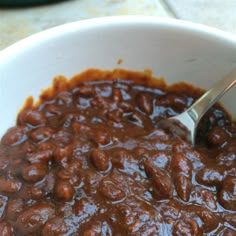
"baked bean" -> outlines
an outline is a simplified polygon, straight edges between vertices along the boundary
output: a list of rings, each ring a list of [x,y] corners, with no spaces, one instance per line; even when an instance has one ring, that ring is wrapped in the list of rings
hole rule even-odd
[[[42,188],[41,190],[41,185],[40,188],[32,186],[27,185],[23,185],[19,194],[19,198],[20,197],[25,200],[27,201],[28,200],[38,200],[42,198],[44,194]]]
[[[95,167],[100,171],[106,171],[111,167],[111,163],[110,159],[108,155],[104,150],[100,149],[95,149],[91,152],[90,157],[92,162]]]
[[[77,159],[70,161],[70,163],[69,163],[67,168],[68,172],[76,175],[76,174],[80,173],[81,167],[82,169],[82,164],[80,160],[75,160]]]
[[[232,151],[231,152],[225,153],[220,153],[220,154],[216,156],[216,161],[219,165],[230,166],[236,166],[236,153]]]
[[[61,201],[65,201],[68,202],[72,200],[74,196],[75,192],[74,188],[71,185],[68,181],[64,180],[65,181],[62,180],[58,181],[57,181],[54,188],[54,196],[57,200]]]
[[[191,184],[192,178],[192,172],[193,168],[191,162],[183,155],[179,153],[177,153],[173,155],[171,163],[172,176],[178,195],[183,201],[187,202],[189,199],[191,193],[192,187],[192,182]]]
[[[0,220],[3,215],[5,211],[6,206],[8,202],[8,198],[6,196],[0,195]]]
[[[64,235],[68,235],[66,234],[70,231],[71,227],[65,223],[65,219],[64,221],[63,217],[56,216],[56,217],[49,219],[43,227],[41,234],[43,236],[47,236]]]
[[[189,107],[202,93],[189,85],[181,84],[169,87],[156,81],[152,84],[147,73],[139,74],[134,82],[137,73],[118,70],[101,73],[96,69],[93,74],[89,71],[83,73],[81,82],[74,77],[71,84],[64,79],[54,82],[53,88],[48,90],[40,98],[40,102],[32,108],[25,108],[18,116],[17,125],[7,131],[0,143],[0,235],[14,236],[29,235],[55,236],[100,235],[128,236],[146,235],[150,236],[165,235],[234,235],[236,227],[235,209],[236,167],[236,123],[231,121],[230,117],[218,103],[205,115],[199,127],[195,146],[177,136],[158,127],[158,120],[178,114]]]
[[[18,232],[20,232],[25,235],[29,235],[35,232],[41,228],[47,221],[49,219],[54,215],[55,211],[54,207],[49,204],[45,203],[38,203],[28,208],[21,212],[16,221],[16,227],[18,230]]]
[[[204,167],[199,170],[196,175],[196,180],[201,184],[208,186],[216,186],[220,184],[224,177],[224,169],[220,167],[213,166],[211,167]]]
[[[105,146],[111,143],[112,142],[110,134],[109,135],[106,131],[100,130],[96,132],[95,137],[95,141],[98,146]]]
[[[120,108],[126,113],[132,112],[134,108],[133,107],[132,105],[127,102],[121,102],[120,107]]]
[[[84,85],[80,85],[76,91],[72,91],[76,94],[78,94],[84,97],[89,97],[94,96],[96,92],[94,87],[92,85],[86,84],[82,84]]]
[[[218,199],[220,203],[224,208],[229,210],[236,211],[236,177],[234,176],[229,176],[224,179],[224,180],[221,184],[220,191],[219,189],[218,195]]]
[[[216,196],[209,190],[198,187],[199,188],[195,188],[195,190],[192,194],[192,198],[195,203],[196,201],[196,203],[204,206],[211,210],[216,210],[217,208]]]
[[[122,120],[123,112],[119,109],[115,109],[111,111],[110,111],[107,116],[108,116],[108,120],[112,122],[117,122],[117,123],[121,121]]]
[[[218,147],[222,145],[227,142],[228,138],[229,140],[229,135],[227,133],[224,129],[225,128],[217,126],[210,130],[210,132],[208,134],[208,140],[209,144],[214,146]]]
[[[68,106],[72,104],[71,103],[73,102],[72,94],[70,92],[64,91],[62,92],[60,92],[57,96],[56,100],[58,105]]]
[[[146,93],[147,94],[141,93],[139,93],[136,97],[137,106],[138,106],[141,111],[147,113],[145,114],[151,115],[153,111],[153,103],[151,95]]]
[[[69,145],[65,147],[59,147],[55,148],[53,155],[53,160],[56,164],[60,166],[65,167],[67,166],[69,161],[70,161],[72,153],[72,147],[73,146]]]
[[[90,224],[88,229],[85,230],[84,235],[85,236],[102,236],[100,235],[112,236],[112,231],[111,229],[107,223],[108,222],[94,222],[92,225]]]
[[[185,221],[180,221],[180,220],[175,223],[173,227],[173,236],[197,236],[199,234],[198,229],[197,223],[194,220],[190,219]]]
[[[167,153],[169,152],[159,151],[157,152],[154,153],[156,154],[153,154],[150,158],[153,162],[154,165],[160,168],[166,168],[168,164],[170,159],[171,159],[169,154]]]
[[[224,220],[229,224],[235,228],[236,228],[236,213],[232,214],[227,214],[223,215]]]
[[[22,184],[19,180],[13,179],[5,179],[4,177],[0,177],[0,192],[9,193],[7,194],[12,194],[17,192],[21,189],[22,185]]]
[[[59,130],[59,131],[53,134],[52,137],[53,141],[59,146],[64,147],[70,144],[72,140],[72,134],[69,132],[65,130]]]
[[[52,151],[50,150],[44,150],[40,151],[28,154],[27,157],[26,157],[29,162],[33,164],[37,163],[46,164],[50,159],[51,161],[52,155]]]
[[[21,143],[25,141],[27,137],[26,132],[26,128],[22,126],[18,126],[10,128],[9,128],[6,133],[7,134],[4,134],[1,140],[1,142],[2,144],[7,146],[20,144]]]
[[[202,226],[201,227],[205,233],[211,232],[212,231],[217,228],[219,219],[218,215],[208,210],[204,209],[196,209],[196,214],[198,215],[202,222]]]
[[[177,94],[173,92],[172,94],[171,92],[167,94],[156,100],[156,105],[159,106],[170,107],[179,112],[181,112],[186,108],[187,104],[187,99],[183,96],[181,94]]]
[[[43,142],[50,138],[52,135],[54,131],[52,128],[48,127],[40,127],[32,131],[29,135],[31,139],[35,142]]]
[[[122,102],[123,99],[121,91],[119,88],[113,88],[112,93],[112,97],[113,101],[117,102],[118,103]]]
[[[0,222],[0,235],[3,236],[12,236],[14,235],[13,230],[11,226],[8,222],[4,221],[2,222]]]
[[[44,142],[38,144],[38,149],[36,150],[41,151],[50,150],[52,154],[55,148],[55,146],[52,142],[48,141],[44,141]]]
[[[24,203],[22,199],[18,198],[19,199],[11,199],[8,201],[6,211],[7,217],[11,220],[15,221],[17,218],[19,214],[20,214],[24,207]]]
[[[154,166],[153,164],[147,161],[145,161],[144,164],[145,171],[147,174],[151,179],[151,180],[154,190],[155,198],[156,196],[159,200],[162,199],[167,199],[172,197],[174,189],[173,184],[170,178],[170,177],[165,170]]]
[[[47,122],[46,118],[42,112],[36,110],[32,110],[28,109],[29,110],[25,110],[19,113],[17,120],[18,120],[18,124],[23,125],[27,125],[35,127],[44,126]]]
[[[22,169],[22,178],[27,181],[30,182],[34,183],[39,181],[43,179],[47,173],[47,166],[45,164],[41,164],[37,163],[36,164],[32,164],[27,166]]]
[[[102,181],[100,186],[99,189],[103,196],[112,201],[120,201],[124,199],[126,195],[124,191],[118,187],[115,183],[109,180],[105,180],[103,181]]]
[[[53,104],[47,104],[44,109],[45,115],[47,117],[53,117],[57,116],[55,117],[60,117],[62,113],[61,109],[57,106]]]

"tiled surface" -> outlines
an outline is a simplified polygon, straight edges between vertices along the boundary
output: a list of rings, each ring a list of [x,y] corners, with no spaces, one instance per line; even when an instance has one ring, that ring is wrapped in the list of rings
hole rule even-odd
[[[175,14],[177,18],[178,18],[195,22],[208,25],[236,34],[236,0],[166,0],[167,3],[172,10]]]
[[[115,15],[149,15],[161,17],[175,17],[214,26],[233,33],[236,33],[236,0],[154,0],[68,0],[53,4],[34,7],[20,8],[0,8],[0,50],[15,42],[23,38],[32,34],[48,28],[68,22],[83,19],[102,16]]]

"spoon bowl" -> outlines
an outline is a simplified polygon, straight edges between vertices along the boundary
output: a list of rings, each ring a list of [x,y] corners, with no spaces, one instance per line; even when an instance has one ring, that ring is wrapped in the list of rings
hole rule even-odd
[[[196,133],[197,128],[200,121],[203,116],[227,91],[235,85],[236,81],[236,67],[234,67],[232,71],[227,74],[224,78],[216,83],[211,89],[206,92],[193,104],[184,112],[176,116],[161,120],[158,124],[159,127],[171,132],[174,134],[184,138],[185,139],[195,145]]]

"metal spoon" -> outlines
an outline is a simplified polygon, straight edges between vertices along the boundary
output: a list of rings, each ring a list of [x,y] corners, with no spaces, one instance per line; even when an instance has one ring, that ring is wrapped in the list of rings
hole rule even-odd
[[[236,81],[236,67],[221,80],[216,83],[212,88],[205,93],[193,104],[184,112],[176,116],[166,119],[161,120],[158,124],[158,127],[167,130],[180,136],[184,138],[188,141],[195,145],[196,132],[199,122],[203,116],[229,89],[235,85]]]

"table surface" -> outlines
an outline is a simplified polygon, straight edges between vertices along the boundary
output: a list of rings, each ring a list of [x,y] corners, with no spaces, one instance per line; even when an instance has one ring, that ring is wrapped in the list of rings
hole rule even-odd
[[[182,19],[207,25],[232,33],[236,35],[236,0],[180,0],[68,0],[66,1],[60,1],[56,3],[27,7],[13,8],[0,6],[0,50],[10,45],[19,40],[37,32],[68,22],[97,17],[115,15],[148,15],[161,17]]]

